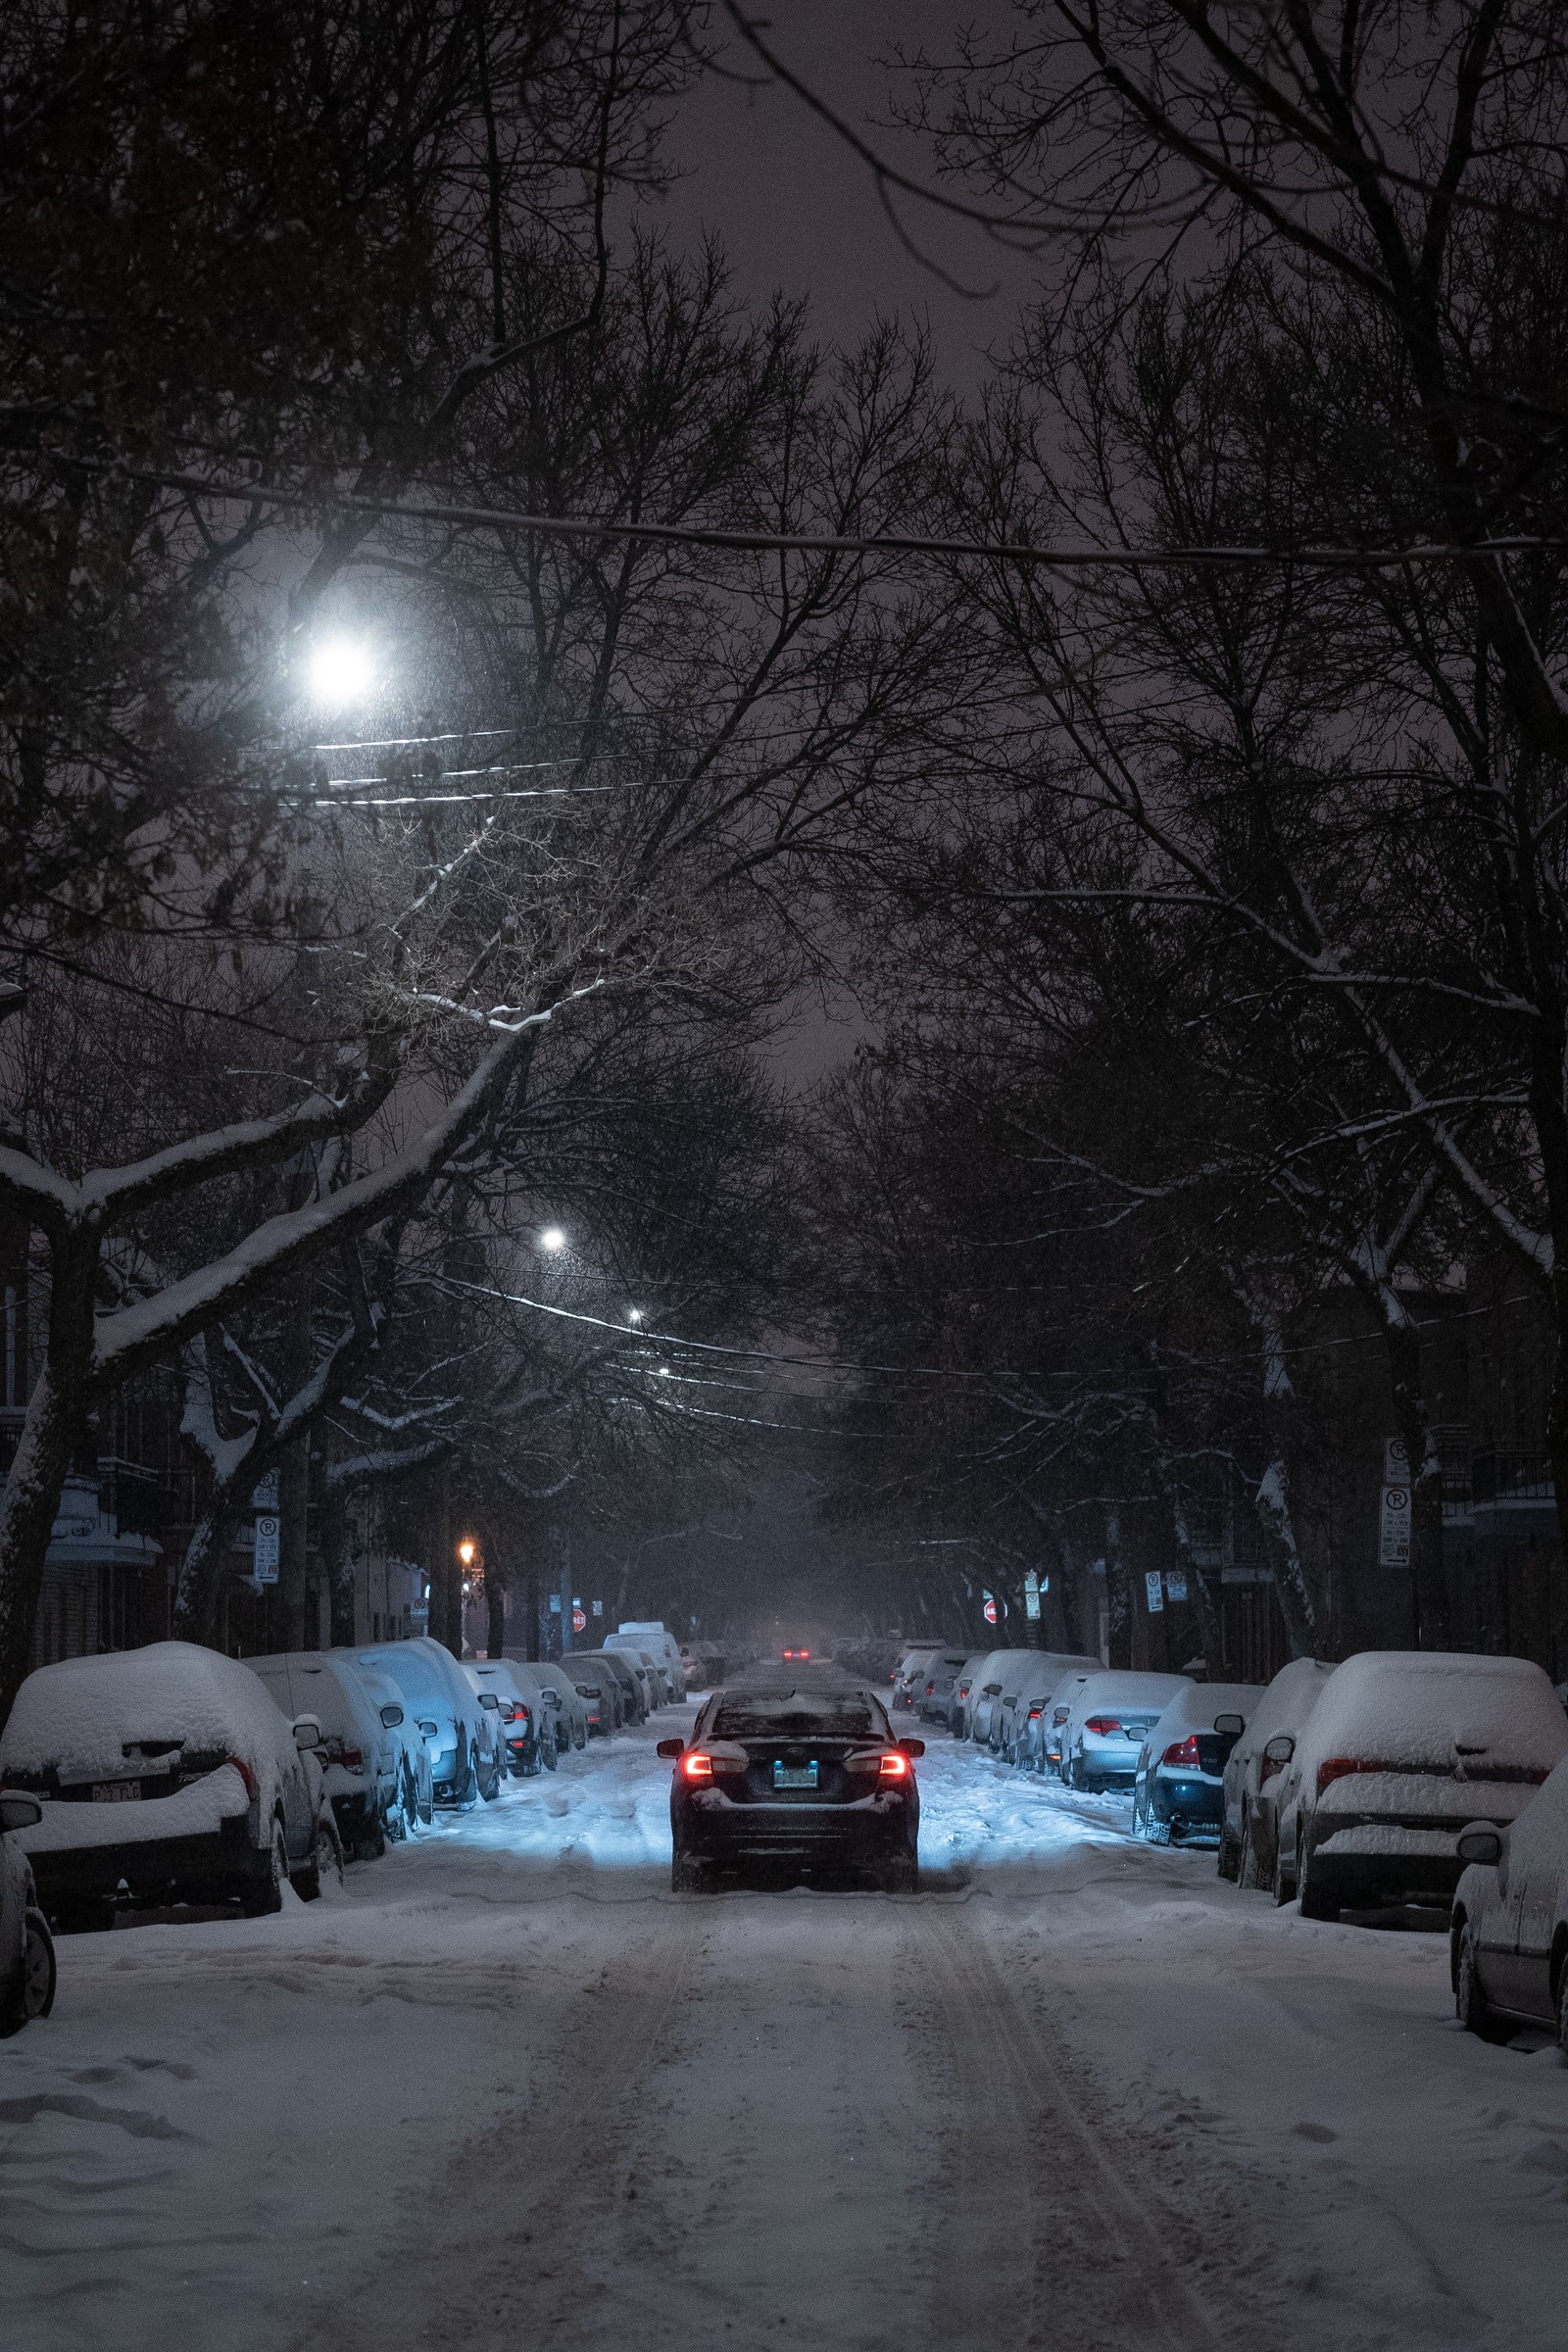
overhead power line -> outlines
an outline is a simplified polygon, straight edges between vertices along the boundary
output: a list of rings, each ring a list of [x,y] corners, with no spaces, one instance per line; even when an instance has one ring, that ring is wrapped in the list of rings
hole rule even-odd
[[[1050,570],[1301,567],[1345,571],[1384,570],[1469,560],[1568,553],[1568,539],[1522,535],[1461,543],[1424,542],[1394,549],[1239,545],[1125,548],[1039,546],[1026,542],[970,540],[901,533],[858,537],[525,514],[514,511],[432,503],[416,506],[329,489],[286,490],[145,468],[124,468],[126,477],[194,497],[306,512],[326,509],[416,523],[588,540],[639,541],[758,554],[793,553],[854,557],[907,555],[985,561]]]

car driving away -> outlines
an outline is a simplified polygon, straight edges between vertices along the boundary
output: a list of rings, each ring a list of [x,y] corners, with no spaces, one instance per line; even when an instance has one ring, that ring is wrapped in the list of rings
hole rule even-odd
[[[728,1876],[784,1871],[798,1878],[860,1879],[887,1892],[916,1888],[919,1801],[912,1762],[925,1752],[922,1740],[896,1739],[879,1696],[859,1685],[781,1679],[774,1683],[723,1688],[706,1699],[688,1740],[661,1740],[658,1753],[674,1760],[670,1806],[673,1844],[672,1885],[677,1892],[703,1891]]]

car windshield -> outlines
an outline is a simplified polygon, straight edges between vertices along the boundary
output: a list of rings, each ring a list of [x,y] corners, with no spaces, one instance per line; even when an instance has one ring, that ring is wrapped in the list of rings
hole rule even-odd
[[[781,1736],[844,1740],[883,1740],[891,1734],[879,1707],[864,1694],[788,1691],[755,1691],[726,1700],[716,1711],[709,1731],[711,1738],[737,1740]]]

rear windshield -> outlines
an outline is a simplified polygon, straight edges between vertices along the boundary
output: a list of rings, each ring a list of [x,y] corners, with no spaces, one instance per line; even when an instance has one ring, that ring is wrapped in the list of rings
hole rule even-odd
[[[737,1740],[781,1737],[838,1740],[881,1740],[891,1737],[885,1716],[875,1702],[860,1694],[775,1692],[758,1691],[727,1701],[718,1708],[708,1733],[710,1738]]]

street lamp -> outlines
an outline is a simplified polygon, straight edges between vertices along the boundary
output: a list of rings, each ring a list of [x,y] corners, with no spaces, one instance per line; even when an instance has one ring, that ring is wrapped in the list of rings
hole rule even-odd
[[[627,1309],[626,1317],[628,1324],[634,1327],[640,1324],[643,1319],[643,1310],[636,1307],[631,1307]]]
[[[550,1226],[540,1232],[538,1239],[540,1249],[550,1254],[558,1253],[566,1248],[567,1238],[564,1230],[558,1226]]]
[[[374,660],[368,643],[345,636],[336,636],[319,641],[311,648],[308,668],[309,692],[314,703],[324,710],[337,710],[371,695],[376,684]]]
[[[466,1570],[471,1568],[477,1548],[474,1539],[465,1537],[457,1545],[458,1556]]]

